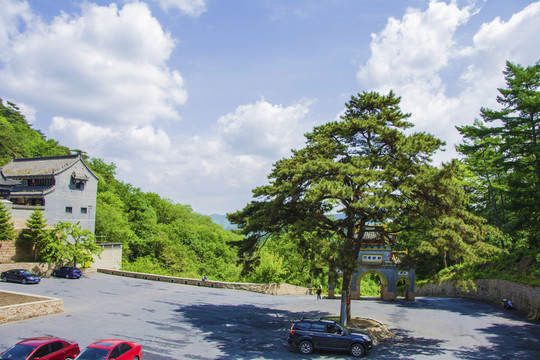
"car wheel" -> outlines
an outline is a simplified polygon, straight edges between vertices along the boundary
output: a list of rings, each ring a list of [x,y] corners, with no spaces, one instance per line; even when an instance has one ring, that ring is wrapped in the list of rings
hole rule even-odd
[[[73,358],[69,357],[64,360],[73,360]]]
[[[355,357],[360,357],[364,356],[365,352],[365,349],[363,345],[358,343],[351,345],[350,351],[351,355]]]
[[[7,278],[5,275],[3,278],[2,276],[2,281],[5,282],[7,282]]]
[[[139,357],[137,356],[132,360],[139,360]]]
[[[69,275],[67,273],[65,277],[67,279],[69,279]]]
[[[299,345],[299,349],[302,354],[310,355],[313,351],[313,345],[310,341],[304,340]]]
[[[22,284],[26,284],[27,282],[27,281],[24,277],[21,281]]]

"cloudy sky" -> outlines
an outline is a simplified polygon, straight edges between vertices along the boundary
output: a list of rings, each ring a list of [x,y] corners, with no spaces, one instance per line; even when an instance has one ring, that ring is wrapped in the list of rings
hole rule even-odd
[[[85,150],[89,155],[117,165],[117,179],[186,205],[203,214],[222,214],[240,209],[251,200],[251,189],[266,183],[273,162],[290,155],[290,149],[304,147],[304,134],[319,125],[338,118],[350,96],[365,91],[395,92],[402,97],[402,110],[412,113],[416,131],[428,131],[447,142],[446,151],[437,155],[437,163],[457,156],[453,145],[461,140],[454,126],[473,123],[481,106],[496,108],[497,87],[504,87],[503,69],[507,60],[527,66],[540,60],[540,0],[431,1],[425,0],[194,0],[84,1],[0,0],[0,98],[17,103],[33,126],[67,147]]]

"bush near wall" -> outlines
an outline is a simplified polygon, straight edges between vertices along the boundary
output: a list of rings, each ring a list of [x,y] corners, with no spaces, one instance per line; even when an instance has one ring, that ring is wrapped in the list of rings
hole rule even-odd
[[[536,320],[540,319],[540,287],[499,279],[478,279],[473,281],[467,286],[460,286],[452,281],[443,281],[439,284],[429,283],[431,284],[417,285],[416,292],[416,296],[468,297],[488,301],[501,304],[502,299],[510,299],[517,310],[527,314],[527,317],[531,320]]]

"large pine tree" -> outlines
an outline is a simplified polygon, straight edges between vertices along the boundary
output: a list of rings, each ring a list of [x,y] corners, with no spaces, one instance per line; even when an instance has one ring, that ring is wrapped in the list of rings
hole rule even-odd
[[[229,220],[238,225],[247,237],[246,244],[251,246],[267,233],[316,231],[320,235],[337,242],[339,250],[338,265],[343,271],[343,290],[350,295],[352,276],[356,268],[364,233],[369,224],[388,224],[389,229],[396,231],[416,231],[416,239],[421,236],[423,250],[440,254],[447,263],[451,259],[460,259],[475,252],[475,244],[479,237],[465,238],[481,226],[482,221],[464,210],[465,197],[454,177],[452,166],[440,170],[430,165],[430,158],[444,143],[430,134],[405,132],[414,125],[406,120],[411,115],[402,113],[399,107],[400,99],[391,92],[387,95],[367,91],[351,98],[341,119],[318,127],[308,134],[305,148],[293,152],[292,157],[278,161],[269,176],[271,184],[253,189],[255,200],[242,210],[228,215]],[[350,302],[346,302],[347,318],[341,321],[350,320]],[[337,217],[328,215],[340,213]]]

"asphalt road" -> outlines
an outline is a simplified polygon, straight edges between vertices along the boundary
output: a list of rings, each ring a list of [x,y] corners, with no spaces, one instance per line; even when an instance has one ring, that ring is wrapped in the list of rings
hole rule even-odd
[[[0,289],[62,298],[64,302],[64,313],[0,325],[0,352],[24,338],[48,335],[75,340],[83,348],[94,341],[105,338],[120,338],[140,342],[143,346],[143,360],[201,359],[300,359],[305,357],[286,345],[290,319],[305,316],[325,316],[339,314],[340,300],[316,300],[316,296],[271,296],[242,291],[190,286],[120,277],[102,274],[89,274],[78,280],[46,278],[38,285],[23,285],[12,283],[0,283]],[[373,318],[383,323],[399,335],[395,341],[377,346],[367,355],[367,359],[463,359],[476,360],[505,359],[540,360],[540,323],[527,321],[519,312],[507,312],[493,304],[466,299],[442,298],[419,298],[414,302],[385,302],[373,300],[353,300],[352,307],[353,316]],[[351,355],[325,352],[311,354],[310,359],[349,359]]]

